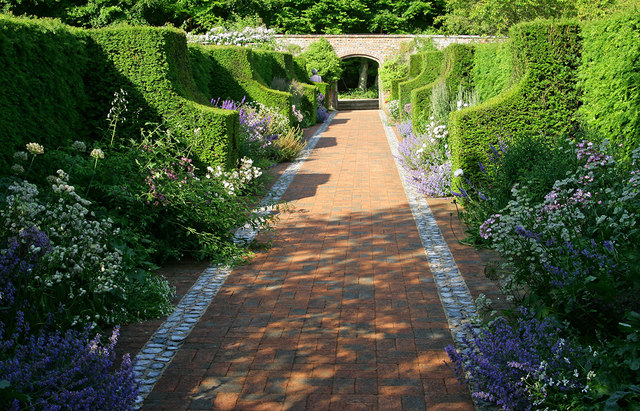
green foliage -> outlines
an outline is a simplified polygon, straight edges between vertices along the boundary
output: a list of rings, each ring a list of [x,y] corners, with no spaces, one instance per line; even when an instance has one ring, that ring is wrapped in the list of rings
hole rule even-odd
[[[358,89],[352,89],[342,93],[338,94],[338,100],[353,99],[378,99],[378,89],[375,87],[372,88],[370,88],[363,92],[362,90]]]
[[[277,161],[282,162],[292,161],[296,159],[298,155],[304,148],[306,144],[305,140],[303,138],[303,134],[301,130],[297,128],[291,128],[284,134],[279,136],[279,137],[274,143],[277,148],[278,156]]]
[[[496,43],[477,44],[474,56],[472,72],[473,86],[481,103],[497,95],[509,86],[512,74],[512,62],[509,43],[505,42],[500,42]]]
[[[441,74],[444,53],[440,51],[433,51],[415,55],[422,59],[421,71],[410,79],[398,84],[398,90],[400,105],[403,106],[411,102],[411,92],[413,90],[431,83]]]
[[[525,186],[527,198],[534,203],[541,203],[548,192],[552,189],[555,182],[564,178],[568,171],[575,170],[577,163],[572,144],[567,140],[558,141],[552,144],[546,136],[540,134],[531,136],[517,136],[510,140],[508,146],[501,141],[490,150],[489,160],[483,163],[482,180],[475,185],[466,198],[461,199],[465,209],[460,213],[468,228],[466,241],[476,244],[482,244],[486,243],[480,236],[478,229],[491,215],[500,213],[512,198],[512,190],[514,185]],[[478,193],[482,193],[484,198],[480,198]]]
[[[393,83],[397,84],[398,80],[403,78],[407,78],[408,72],[407,57],[400,54],[398,54],[384,61],[379,70],[379,80],[384,94],[391,93]]]
[[[494,143],[501,138],[508,144],[511,138],[531,136],[543,133],[550,139],[572,136],[578,128],[575,113],[579,105],[579,97],[576,85],[576,74],[580,59],[581,36],[578,23],[570,21],[540,21],[531,23],[522,23],[511,30],[511,47],[513,54],[514,72],[518,81],[513,87],[484,103],[452,114],[450,118],[450,137],[452,153],[452,169],[463,169],[466,177],[473,181],[480,177],[478,162],[487,162],[489,143]]]
[[[460,89],[465,91],[471,89],[471,72],[475,46],[460,44],[451,44],[444,51],[441,61],[441,73],[439,77],[430,83],[412,90],[410,100],[412,108],[411,116],[414,129],[418,133],[422,132],[430,121],[433,105],[440,105],[444,107],[443,118],[439,119],[444,125],[448,123],[446,116],[452,105],[451,98],[458,95]],[[434,87],[440,84],[440,94],[433,94]],[[445,99],[437,100],[438,96]]]
[[[435,18],[444,12],[444,0],[426,2],[415,0],[390,1],[386,0],[360,0],[356,1],[338,0],[323,1],[301,0],[242,0],[179,0],[175,1],[157,0],[0,0],[0,12],[59,18],[66,24],[97,28],[119,23],[160,26],[170,24],[191,31],[202,33],[216,26],[224,26],[228,29],[239,30],[264,24],[288,33],[325,33],[330,34],[375,32],[384,33],[420,32],[433,25]]]
[[[339,80],[342,72],[340,61],[330,43],[326,39],[322,38],[311,44],[301,55],[306,62],[307,79],[311,76],[312,69],[317,69],[319,74],[325,82],[332,83]]]
[[[132,27],[119,27],[89,31],[93,43],[91,49],[91,65],[87,79],[95,89],[93,104],[105,107],[104,96],[114,88],[121,88],[128,92],[134,105],[142,107],[142,118],[152,121],[163,119],[176,130],[179,136],[193,142],[193,150],[201,161],[211,164],[221,164],[227,167],[235,167],[238,157],[238,120],[237,113],[220,110],[207,106],[207,98],[198,92],[191,71],[184,32],[168,28]],[[103,118],[104,112],[98,109],[95,113]]]
[[[243,47],[229,46],[204,46],[196,44],[189,44],[189,53],[198,90],[209,98],[231,99],[240,102],[244,97],[250,101],[256,101],[268,106],[277,108],[286,118],[290,119],[293,100],[291,93],[283,91],[273,90],[269,88],[275,72],[278,76],[286,78],[288,73],[278,62],[276,52],[258,51]]]
[[[0,15],[0,113],[0,138],[3,143],[0,152],[0,173],[5,174],[10,166],[11,156],[16,149],[23,149],[26,142],[35,141],[54,147],[65,144],[71,137],[86,136],[89,132],[83,119],[87,98],[84,82],[84,76],[88,61],[86,46],[87,39],[79,30],[70,28],[52,20],[31,20]]]
[[[446,32],[458,34],[506,35],[511,27],[521,22],[526,22],[541,18],[546,19],[576,17],[575,0],[482,0],[478,1],[464,0],[447,0],[447,6],[449,13],[441,18]]]
[[[423,64],[424,60],[424,56],[421,52],[416,54],[412,54],[407,57],[409,63],[404,76],[398,78],[397,74],[392,75],[394,78],[390,80],[391,86],[391,93],[389,99],[392,100],[400,100],[399,84],[403,82],[407,81],[419,75],[422,71]]]
[[[594,21],[584,25],[584,43],[583,62],[578,71],[583,104],[580,108],[579,112],[586,125],[594,130],[599,137],[608,139],[621,149],[623,156],[628,156],[640,143],[640,43],[637,39],[640,35],[640,11],[636,10],[606,19]]]

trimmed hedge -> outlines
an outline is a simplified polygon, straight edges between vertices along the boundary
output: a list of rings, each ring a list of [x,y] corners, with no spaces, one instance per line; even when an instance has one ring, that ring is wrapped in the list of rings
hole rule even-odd
[[[441,73],[444,53],[441,51],[434,51],[430,52],[422,53],[422,70],[418,75],[411,79],[398,84],[400,107],[402,107],[411,102],[411,91],[415,89],[429,84],[435,80]]]
[[[596,131],[597,138],[608,139],[622,150],[623,155],[627,156],[640,144],[640,10],[630,10],[613,17],[587,23],[583,26],[584,32],[583,51],[583,63],[578,71],[579,82],[583,104],[578,111],[586,125]]]
[[[166,28],[138,27],[117,27],[88,31],[94,43],[92,47],[91,87],[96,88],[97,101],[121,87],[127,91],[134,104],[141,103],[143,118],[153,120],[163,119],[178,133],[193,143],[196,156],[205,163],[235,167],[238,159],[239,131],[238,113],[209,107],[206,98],[198,91],[192,75],[184,31]]]
[[[6,174],[12,163],[12,155],[17,150],[24,150],[27,142],[37,142],[44,145],[45,149],[54,148],[67,144],[70,140],[86,138],[90,130],[84,120],[87,98],[84,81],[88,57],[86,46],[87,39],[81,30],[72,28],[53,20],[34,20],[0,15],[0,139],[2,143],[0,150],[0,174]]]
[[[518,81],[514,86],[486,102],[451,114],[449,127],[453,170],[463,169],[465,176],[473,181],[480,178],[479,162],[487,162],[489,143],[496,143],[500,139],[507,141],[513,137],[525,138],[542,133],[550,139],[570,136],[577,130],[576,111],[579,105],[576,73],[580,62],[581,46],[580,26],[575,21],[535,21],[514,26],[511,30],[510,38],[515,77]],[[462,183],[459,178],[453,182],[458,186]]]
[[[287,118],[291,120],[292,95],[287,92],[270,89],[265,83],[267,78],[270,83],[273,70],[270,63],[265,59],[255,58],[254,52],[249,48],[233,46],[205,46],[197,44],[189,44],[189,52],[193,66],[194,78],[199,90],[207,96],[209,100],[213,98],[230,99],[240,101],[245,97],[250,101],[256,101],[266,105],[279,108],[281,113]],[[254,75],[255,71],[252,64],[258,59],[258,65],[267,73]]]
[[[473,83],[474,90],[477,94],[479,102],[484,102],[498,95],[509,86],[512,79],[512,70],[513,66],[511,53],[509,43],[486,43],[476,45],[473,66],[471,74]]]
[[[197,44],[189,44],[189,51],[192,62],[195,81],[199,89],[212,98],[232,99],[238,101],[245,97],[250,101],[255,101],[280,109],[280,113],[293,122],[291,107],[294,103],[292,93],[269,88],[274,78],[282,78],[290,81],[296,78],[295,64],[291,54],[264,50],[256,50],[244,47],[230,46],[205,46]],[[317,87],[307,83],[307,79],[302,83],[301,92],[302,96],[301,109],[308,114],[304,121],[311,124],[315,123]]]
[[[452,44],[443,50],[442,62],[441,64],[442,70],[441,75],[434,81],[422,87],[411,90],[412,118],[412,123],[415,131],[420,132],[424,131],[425,126],[430,120],[432,103],[431,99],[433,87],[440,82],[444,82],[450,93],[457,94],[458,90],[461,86],[469,90],[471,83],[471,69],[473,66],[473,59],[475,46],[462,44]]]
[[[417,53],[409,56],[409,68],[408,75],[400,78],[391,80],[391,93],[389,99],[392,100],[399,100],[400,96],[399,91],[399,84],[407,81],[417,76],[421,73],[423,65],[424,53]]]

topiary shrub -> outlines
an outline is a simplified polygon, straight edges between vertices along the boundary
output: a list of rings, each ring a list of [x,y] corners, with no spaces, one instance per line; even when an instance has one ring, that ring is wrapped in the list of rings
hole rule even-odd
[[[579,85],[582,92],[583,105],[579,108],[579,114],[588,127],[592,128],[597,136],[608,139],[621,149],[623,156],[627,157],[640,142],[640,68],[640,11],[636,9],[608,18],[587,23],[583,25],[584,41],[583,62],[578,71]]]
[[[450,137],[452,153],[452,170],[462,169],[466,178],[474,181],[480,178],[480,163],[488,160],[489,143],[495,143],[502,138],[507,144],[512,136],[523,137],[544,133],[549,139],[570,136],[577,130],[578,125],[575,113],[579,105],[579,98],[576,83],[581,50],[580,26],[575,21],[536,21],[515,26],[511,31],[511,49],[513,53],[514,71],[517,83],[508,90],[480,105],[453,113],[450,118]],[[458,177],[453,184],[461,185]]]
[[[208,107],[206,97],[198,91],[192,75],[184,32],[170,28],[122,27],[88,31],[92,41],[90,49],[91,63],[88,72],[88,80],[95,92],[91,102],[102,119],[107,115],[101,108],[106,107],[105,96],[110,96],[114,89],[122,88],[127,92],[133,104],[142,108],[141,119],[155,121],[163,119],[184,138],[193,143],[196,156],[205,163],[235,167],[238,160],[238,113]]]
[[[259,102],[267,106],[274,107],[291,122],[292,95],[288,92],[270,89],[267,84],[271,84],[274,70],[271,64],[275,62],[249,48],[233,46],[206,46],[195,44],[189,44],[189,51],[193,66],[194,78],[199,90],[209,98],[229,99],[239,101],[246,99]],[[287,77],[286,71],[275,69],[276,74]]]

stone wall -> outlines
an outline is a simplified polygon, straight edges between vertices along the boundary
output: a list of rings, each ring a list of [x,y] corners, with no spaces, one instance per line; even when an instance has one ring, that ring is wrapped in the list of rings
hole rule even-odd
[[[360,56],[372,58],[381,64],[389,57],[396,53],[399,49],[401,44],[417,37],[426,38],[431,38],[438,49],[442,49],[453,43],[482,43],[498,41],[502,41],[504,38],[473,36],[416,35],[386,35],[363,34],[359,35],[276,35],[277,41],[283,44],[291,44],[300,46],[304,50],[312,43],[323,37],[329,41],[339,58],[344,58]]]

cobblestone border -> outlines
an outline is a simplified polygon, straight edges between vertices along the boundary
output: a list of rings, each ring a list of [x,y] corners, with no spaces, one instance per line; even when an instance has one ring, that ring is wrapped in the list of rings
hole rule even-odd
[[[394,131],[388,124],[387,118],[383,111],[379,110],[380,115],[396,166],[401,177],[402,183],[416,223],[423,246],[429,262],[430,267],[435,279],[440,299],[444,308],[452,335],[456,344],[461,343],[461,337],[466,334],[463,328],[464,324],[469,323],[471,319],[477,316],[477,310],[470,292],[462,276],[451,252],[423,195],[407,183],[406,174],[398,160],[399,153],[398,148],[399,144]]]
[[[172,313],[149,339],[135,358],[136,362],[134,368],[137,380],[140,384],[140,394],[137,399],[135,408],[140,408],[144,401],[170,364],[175,354],[198,322],[232,271],[231,267],[218,265],[212,265],[205,269],[198,279],[181,300]],[[309,140],[305,147],[294,162],[290,164],[263,199],[257,208],[258,213],[265,215],[272,211],[271,205],[278,202],[290,184],[304,162],[308,157],[335,116],[335,111]],[[237,230],[235,234],[235,241],[248,243],[257,235],[258,230],[247,225]]]

